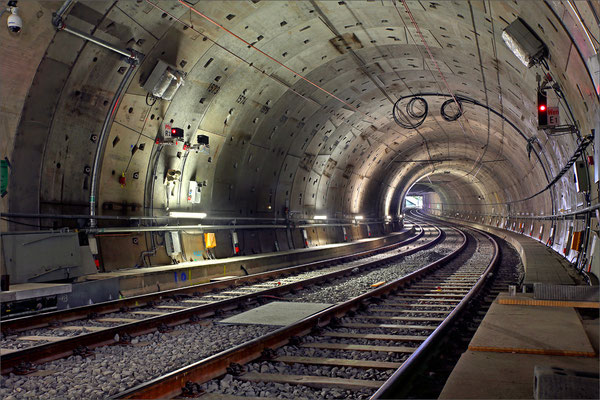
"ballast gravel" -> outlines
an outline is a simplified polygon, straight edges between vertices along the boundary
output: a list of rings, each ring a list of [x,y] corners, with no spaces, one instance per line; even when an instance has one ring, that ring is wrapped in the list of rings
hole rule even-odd
[[[2,376],[0,382],[0,399],[12,399],[33,398],[43,400],[48,399],[103,399],[151,379],[272,331],[275,327],[248,325],[216,325],[211,321],[205,320],[198,324],[178,326],[173,332],[148,334],[133,338],[131,346],[105,346],[96,348],[93,356],[86,358],[75,356],[49,362],[39,367],[38,372],[33,375],[19,376],[11,373],[7,376]],[[34,376],[47,372],[47,376]]]
[[[198,324],[178,326],[173,332],[148,334],[134,338],[129,346],[105,346],[94,349],[95,354],[87,358],[73,356],[41,365],[37,373],[25,376],[9,375],[0,377],[0,398],[7,399],[34,398],[43,400],[47,399],[68,398],[102,399],[221,351],[270,332],[277,327],[253,325],[214,325],[212,320],[207,319]],[[460,236],[447,229],[444,241],[434,249],[407,256],[395,263],[355,276],[336,280],[331,284],[308,290],[293,296],[293,301],[325,302],[342,302],[367,291],[374,282],[391,281],[440,258],[454,250],[460,243]],[[238,382],[233,378],[229,381],[231,392],[225,393],[238,395],[302,399],[325,398],[368,398],[373,390],[318,389],[284,384]],[[314,349],[296,349],[288,345],[281,353],[297,351],[317,357],[350,358],[403,362],[409,355],[398,353],[379,353]],[[329,374],[351,376],[374,376],[386,380],[381,372],[366,372],[351,368],[309,367],[305,372],[315,368],[316,374]],[[345,264],[321,270],[308,272],[293,277],[294,281],[349,267]],[[371,260],[385,258],[384,254],[350,262],[358,264]],[[114,313],[111,317],[133,318],[131,314]],[[217,387],[227,384],[227,379],[216,383]],[[287,277],[270,283],[286,282]],[[67,331],[63,335],[70,336],[75,333]],[[426,332],[411,330],[414,334]],[[215,320],[219,320],[229,315],[224,315]],[[36,329],[27,334],[36,334]],[[18,341],[8,340],[12,344]]]

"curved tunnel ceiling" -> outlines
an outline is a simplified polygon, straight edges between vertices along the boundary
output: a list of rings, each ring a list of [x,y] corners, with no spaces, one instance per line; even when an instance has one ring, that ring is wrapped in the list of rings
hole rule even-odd
[[[106,204],[123,204],[130,215],[163,215],[166,210],[194,210],[224,216],[268,217],[280,215],[285,207],[306,217],[319,213],[340,217],[357,213],[378,217],[400,212],[401,200],[413,183],[431,180],[445,202],[483,209],[490,204],[519,200],[540,190],[562,167],[576,147],[574,136],[550,137],[538,130],[535,112],[536,75],[542,68],[526,69],[503,43],[500,32],[518,16],[528,22],[549,47],[549,72],[562,87],[581,132],[590,132],[598,104],[592,81],[556,13],[566,11],[562,2],[434,1],[266,1],[140,1],[76,2],[65,19],[66,23],[122,47],[129,47],[146,54],[116,109],[103,156],[98,198],[99,213],[111,214]],[[22,6],[32,16],[30,33],[24,32],[20,40],[47,42],[47,48],[38,45],[30,58],[40,60],[28,97],[12,100],[25,105],[16,129],[10,211],[85,214],[89,195],[89,171],[97,144],[91,136],[100,130],[108,105],[128,66],[115,54],[63,32],[51,33],[48,4],[33,3]],[[439,108],[448,97],[428,96],[429,113],[423,125],[415,129],[401,128],[392,119],[392,106],[399,97],[427,92],[465,96],[487,105],[515,125],[521,133],[484,107],[462,103],[464,115],[455,122],[444,121]],[[172,102],[161,100],[149,106],[143,84],[160,58],[188,74]],[[154,144],[165,123],[183,128],[192,143],[199,133],[210,137],[210,155],[185,152],[181,147]],[[186,202],[189,180],[205,183],[200,205]],[[549,191],[520,207],[553,212]],[[182,183],[168,188],[163,182],[170,169],[182,171]],[[568,182],[559,187],[573,204],[577,196]],[[530,158],[527,151],[527,138],[535,138]],[[18,182],[41,182],[24,190]],[[43,158],[31,158],[33,151],[43,152]],[[124,187],[118,179],[123,173],[127,181]],[[222,25],[218,28],[199,13]],[[564,54],[573,53],[565,65]]]

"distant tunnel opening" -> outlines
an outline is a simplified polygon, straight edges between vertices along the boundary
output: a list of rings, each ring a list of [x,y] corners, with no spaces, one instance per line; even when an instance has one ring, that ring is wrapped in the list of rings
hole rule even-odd
[[[407,195],[405,199],[405,205],[404,203],[405,208],[415,208],[422,209],[423,207],[423,196],[421,195]]]

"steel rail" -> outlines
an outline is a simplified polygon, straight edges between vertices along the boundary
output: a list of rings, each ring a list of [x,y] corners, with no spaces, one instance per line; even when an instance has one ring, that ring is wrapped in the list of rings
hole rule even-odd
[[[408,358],[376,392],[371,396],[370,400],[381,399],[389,399],[398,398],[398,392],[410,385],[410,378],[418,368],[431,354],[433,348],[442,340],[444,336],[454,323],[456,317],[464,310],[474,297],[478,294],[485,284],[487,279],[496,267],[499,259],[499,247],[497,242],[488,234],[478,229],[473,228],[469,228],[481,234],[491,241],[494,247],[494,255],[487,267],[476,283],[444,320]]]
[[[141,335],[156,331],[162,326],[172,327],[177,325],[194,322],[201,318],[213,315],[217,312],[229,310],[258,301],[262,296],[279,296],[293,290],[297,290],[310,285],[344,276],[348,276],[356,272],[357,265],[309,279],[280,286],[249,294],[239,296],[209,304],[201,305],[142,320],[113,327],[108,327],[103,330],[66,338],[61,340],[27,348],[0,356],[1,373],[6,374],[22,363],[41,363],[69,356],[78,348],[85,348],[90,349],[104,345],[117,343],[119,338],[126,334],[132,337]],[[436,228],[438,232],[437,237],[432,241],[389,257],[364,263],[357,267],[364,269],[373,268],[381,264],[416,252],[434,245],[442,238],[442,231]],[[53,320],[50,315],[44,315],[45,324]],[[389,248],[400,247],[402,244],[398,243],[385,247]],[[355,255],[345,257],[350,260],[359,257]],[[111,305],[114,312],[114,306],[117,301],[113,301]],[[122,303],[118,303],[123,309],[127,309]],[[135,298],[125,299],[135,301]],[[104,308],[109,306],[100,304]],[[225,281],[220,284],[230,283]],[[91,306],[81,307],[85,309]],[[56,311],[48,314],[56,314]],[[87,312],[86,316],[92,312]]]
[[[114,398],[134,398],[141,399],[174,397],[180,394],[187,381],[203,383],[225,374],[227,369],[232,363],[245,364],[260,357],[263,351],[267,349],[275,349],[288,343],[292,337],[305,335],[315,328],[326,326],[332,319],[341,317],[350,311],[354,311],[358,309],[372,298],[392,293],[437,269],[447,262],[454,258],[464,250],[467,244],[466,235],[458,229],[452,228],[461,234],[463,241],[459,248],[444,257],[405,276],[397,279],[371,291],[329,308],[295,323],[278,329],[268,334],[244,343],[142,384],[116,395]]]
[[[419,233],[407,239],[398,242],[372,249],[341,256],[263,272],[238,277],[218,282],[210,282],[141,295],[94,304],[26,316],[1,321],[0,331],[4,334],[21,332],[28,329],[43,328],[59,321],[66,322],[87,318],[89,314],[104,314],[119,311],[124,308],[142,307],[151,303],[179,296],[192,295],[198,295],[216,290],[224,289],[280,276],[293,274],[323,267],[328,265],[352,261],[357,258],[362,258],[409,244],[421,238],[425,234],[423,228]],[[414,229],[407,233],[414,233]]]

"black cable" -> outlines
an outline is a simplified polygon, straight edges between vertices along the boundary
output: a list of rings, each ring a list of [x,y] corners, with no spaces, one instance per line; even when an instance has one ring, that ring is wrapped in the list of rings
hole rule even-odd
[[[149,91],[146,95],[146,103],[148,106],[152,106],[156,103],[157,99],[157,98],[153,96]],[[153,100],[152,103],[149,103],[149,99],[150,95]]]
[[[455,104],[455,103],[454,99],[450,99],[444,102],[441,107],[440,110],[441,115],[443,119],[449,122],[451,122],[455,121],[462,116],[462,106],[460,100],[459,101],[457,97],[456,103],[457,102],[461,105],[455,115],[448,115],[445,110],[448,105]]]
[[[0,219],[4,220],[8,222],[20,225],[28,226],[33,227],[49,229],[54,229],[53,227],[40,225],[31,224],[19,222],[14,220],[3,217],[0,217]]]
[[[427,101],[423,98],[416,95],[410,95],[401,97],[394,103],[392,113],[394,121],[400,126],[406,129],[415,129],[422,125],[426,118],[429,110]],[[400,111],[399,105],[401,101],[408,98],[411,98],[406,106],[406,114],[414,119],[418,119],[418,121],[413,123],[409,121],[405,122],[400,119],[398,115]],[[417,100],[424,109],[420,114],[415,112],[414,108]]]
[[[406,106],[407,114],[416,119],[422,118],[423,116],[427,115],[428,111],[428,104],[425,99],[424,99],[420,97],[413,97]],[[425,109],[420,113],[416,113],[415,111],[414,104],[416,102],[419,101],[421,106]]]

